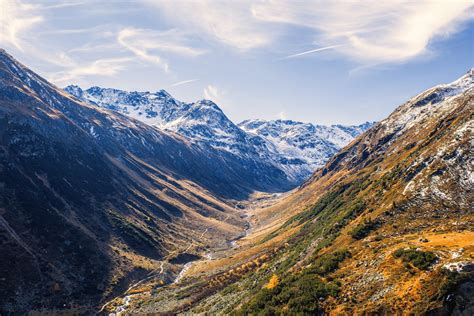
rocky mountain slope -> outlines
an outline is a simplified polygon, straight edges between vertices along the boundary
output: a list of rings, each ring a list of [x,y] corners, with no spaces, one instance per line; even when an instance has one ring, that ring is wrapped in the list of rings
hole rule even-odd
[[[272,176],[267,181],[269,185],[266,190],[284,191],[299,185],[311,175],[316,168],[321,166],[339,150],[372,125],[370,122],[357,126],[323,126],[290,121],[277,121],[247,120],[237,125],[232,122],[215,103],[206,99],[192,103],[185,103],[177,100],[163,90],[156,92],[129,92],[117,89],[94,87],[84,90],[77,86],[68,86],[64,90],[80,99],[100,107],[113,110],[159,128],[176,132],[195,144],[205,148],[210,147],[241,163],[241,170],[254,172],[257,176],[267,174]]]
[[[70,313],[92,313],[98,310],[98,304],[107,297],[119,293],[132,282],[149,274],[161,273],[165,281],[170,280],[182,264],[211,247],[219,246],[238,235],[243,228],[244,222],[234,208],[222,200],[222,196],[237,196],[251,189],[247,180],[239,184],[239,175],[235,174],[232,163],[219,153],[193,146],[179,135],[168,133],[117,113],[81,102],[49,83],[8,55],[4,50],[0,50],[0,250],[0,314],[20,314],[33,311],[42,313],[66,311]]]
[[[250,315],[308,314],[445,315],[471,315],[474,311],[474,208],[474,158],[473,154],[474,104],[474,69],[451,84],[437,86],[418,95],[396,109],[389,117],[377,124],[333,157],[302,186],[273,206],[250,210],[252,229],[225,257],[197,262],[183,278],[178,287],[165,287],[150,291],[144,290],[129,308],[133,312],[235,314]]]

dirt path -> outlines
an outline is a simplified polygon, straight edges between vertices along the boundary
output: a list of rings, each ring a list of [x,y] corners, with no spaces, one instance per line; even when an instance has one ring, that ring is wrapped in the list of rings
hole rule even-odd
[[[156,273],[158,269],[152,271],[144,278],[133,284],[126,290],[124,294],[128,293],[133,289],[142,284],[157,277],[159,275],[164,273],[164,265],[167,261],[167,259],[160,262],[159,272],[157,275]],[[135,297],[141,293],[134,293],[123,297],[123,303],[115,308],[115,311],[108,315],[120,315],[127,310],[127,308],[130,304],[134,296]],[[187,271],[192,265],[195,261],[192,261],[185,264],[184,265],[171,284],[179,283]],[[106,307],[113,303],[118,297],[117,297],[104,304],[101,308],[98,313],[102,313]],[[196,240],[192,240],[194,241],[181,253],[186,253],[190,249],[196,244]],[[198,239],[201,240],[209,230],[207,227],[201,234]],[[167,256],[167,258],[172,257],[180,251],[176,250]],[[224,219],[224,221],[228,219],[229,215]]]

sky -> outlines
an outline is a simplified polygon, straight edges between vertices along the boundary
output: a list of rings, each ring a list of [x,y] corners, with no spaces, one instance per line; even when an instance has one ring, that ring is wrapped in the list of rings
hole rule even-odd
[[[179,100],[190,102],[205,98],[216,102],[235,123],[252,118],[269,119],[289,119],[320,124],[359,124],[363,122],[381,120],[409,98],[430,87],[455,80],[474,66],[474,2],[461,0],[375,1],[350,2],[346,1],[248,1],[120,0],[98,1],[77,0],[63,1],[32,1],[0,0],[0,46],[30,68],[60,87],[75,84],[85,88],[95,85],[133,91],[157,91],[163,88]]]

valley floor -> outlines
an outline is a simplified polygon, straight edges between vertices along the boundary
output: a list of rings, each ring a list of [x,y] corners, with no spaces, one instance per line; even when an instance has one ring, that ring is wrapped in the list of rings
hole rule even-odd
[[[254,241],[273,230],[277,224],[269,219],[262,211],[278,202],[291,192],[285,193],[256,193],[247,200],[236,203],[236,208],[246,222],[242,231],[236,238],[222,242],[217,247],[211,248],[201,253],[188,253],[194,244],[191,244],[184,249],[176,250],[161,261],[158,269],[152,271],[144,278],[134,283],[122,294],[105,303],[98,312],[116,315],[120,315],[128,311],[137,309],[145,302],[156,300],[155,296],[159,293],[172,295],[181,288],[182,284],[188,281],[211,276],[260,253],[264,249],[255,246]],[[164,299],[159,302],[163,311],[173,310],[172,300]],[[170,262],[169,258],[175,258],[180,256],[185,257],[181,263]],[[199,238],[208,237],[209,231],[205,228]],[[148,310],[148,312],[160,312],[155,310]]]

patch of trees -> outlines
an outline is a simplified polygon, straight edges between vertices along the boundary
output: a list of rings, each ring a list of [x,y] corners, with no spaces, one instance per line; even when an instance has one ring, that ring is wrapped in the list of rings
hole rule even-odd
[[[393,254],[394,257],[402,260],[402,262],[411,264],[419,269],[423,270],[427,270],[437,259],[436,255],[432,252],[428,251],[423,251],[415,249],[397,249]]]

